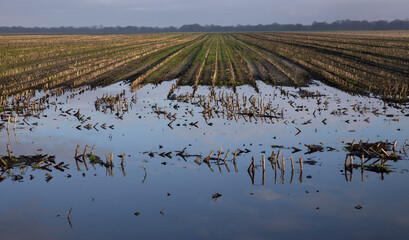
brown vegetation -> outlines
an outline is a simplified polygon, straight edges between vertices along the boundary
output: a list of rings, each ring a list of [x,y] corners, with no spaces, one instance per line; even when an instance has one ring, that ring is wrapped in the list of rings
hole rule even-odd
[[[59,86],[73,87],[88,84],[106,84],[124,79],[130,81],[135,89],[138,85],[151,82],[156,83],[177,78],[177,85],[192,85],[196,89],[198,85],[223,86],[251,85],[257,90],[256,80],[261,80],[269,84],[279,85],[300,86],[306,85],[312,76],[344,90],[365,94],[374,93],[387,100],[406,101],[408,95],[409,75],[409,35],[404,31],[398,32],[358,32],[296,33],[245,33],[223,34],[157,34],[129,35],[5,36],[0,36],[0,91],[3,96],[9,94],[32,88],[51,88]]]

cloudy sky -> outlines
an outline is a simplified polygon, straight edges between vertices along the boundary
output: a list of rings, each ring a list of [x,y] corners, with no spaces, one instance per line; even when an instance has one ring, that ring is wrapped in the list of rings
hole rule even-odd
[[[325,21],[330,22],[341,19],[364,20],[380,20],[409,19],[409,0],[0,0],[0,26],[25,26],[29,27],[36,26],[50,27],[59,26],[90,26],[94,25],[115,26],[178,26],[185,24],[198,23],[202,25],[211,24],[226,25],[249,24],[290,23],[298,23],[309,24],[315,21]]]

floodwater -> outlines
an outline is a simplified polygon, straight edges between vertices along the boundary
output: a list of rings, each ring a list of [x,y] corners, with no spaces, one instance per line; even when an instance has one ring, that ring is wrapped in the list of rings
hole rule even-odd
[[[300,89],[288,87],[272,87],[258,81],[260,95],[248,86],[237,87],[238,96],[252,96],[269,101],[283,113],[281,117],[263,119],[217,116],[205,119],[202,114],[203,108],[190,103],[167,100],[166,96],[174,81],[156,85],[147,85],[132,93],[129,85],[121,83],[84,91],[68,92],[58,97],[50,97],[50,106],[37,116],[25,117],[19,116],[15,131],[11,122],[9,132],[3,127],[0,131],[0,156],[7,157],[7,143],[14,156],[45,154],[55,157],[56,164],[63,162],[66,167],[59,170],[51,165],[45,169],[22,165],[2,172],[0,211],[0,239],[298,239],[302,238],[313,239],[406,239],[409,235],[409,162],[403,146],[409,135],[409,106],[388,104],[374,98],[353,96],[317,82],[302,90],[321,93],[319,97],[300,98]],[[372,143],[387,140],[392,143],[397,140],[396,153],[401,159],[384,163],[389,171],[380,173],[359,168],[345,170],[346,146],[354,140]],[[97,110],[94,102],[105,94],[114,96],[122,92],[127,99],[128,111]],[[88,144],[87,154],[95,144],[93,153],[105,163],[107,154],[113,154],[113,168],[91,163],[86,156],[86,163],[74,159],[77,146],[81,155]],[[268,158],[279,151],[280,169],[274,168]],[[154,112],[165,107],[167,113],[176,114],[174,121]],[[174,92],[178,95],[192,93],[192,87],[181,87]],[[310,152],[305,145],[321,145],[322,151]],[[195,95],[210,93],[208,87],[200,87]],[[253,156],[255,160],[254,176],[248,169]],[[212,150],[213,154],[209,165],[202,161]],[[263,177],[262,154],[267,159]],[[216,89],[216,94],[223,91],[231,93],[229,89]],[[304,163],[301,172],[299,161],[301,155]],[[294,170],[291,169],[290,155],[294,160]],[[232,161],[236,149],[240,149],[236,159]],[[360,164],[362,160],[355,158],[353,163]],[[120,160],[125,152],[123,168]],[[286,159],[283,171],[282,155]],[[80,109],[80,117],[73,116]],[[216,161],[221,148],[220,161]],[[230,150],[225,163],[222,161]]]

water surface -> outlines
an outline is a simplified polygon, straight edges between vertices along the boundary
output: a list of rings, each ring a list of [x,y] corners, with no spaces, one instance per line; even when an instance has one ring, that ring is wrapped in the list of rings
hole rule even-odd
[[[283,116],[278,118],[254,119],[239,117],[229,119],[223,115],[205,120],[202,113],[203,108],[189,103],[167,100],[166,96],[174,81],[155,85],[147,85],[132,93],[128,84],[118,83],[107,87],[70,92],[49,98],[58,105],[49,105],[38,117],[18,117],[17,130],[0,129],[0,156],[8,156],[6,145],[9,144],[13,156],[43,154],[54,156],[56,163],[63,162],[70,165],[62,172],[50,166],[51,172],[27,166],[16,167],[1,173],[5,178],[0,184],[2,194],[0,209],[0,235],[2,239],[110,239],[114,238],[131,239],[185,238],[202,239],[299,239],[304,237],[322,239],[377,239],[381,238],[406,239],[409,233],[409,189],[408,158],[402,146],[409,134],[408,107],[385,103],[378,99],[351,95],[317,82],[304,90],[320,93],[321,97],[300,98],[300,88],[274,87],[258,82],[260,93],[247,86],[237,87],[237,94],[270,100],[273,106],[283,109]],[[347,153],[345,146],[354,140],[358,142],[397,141],[396,152],[402,159],[385,163],[391,172],[378,173],[357,168],[345,173],[344,161]],[[114,96],[123,92],[129,106],[126,112],[97,111],[94,102],[105,94]],[[74,159],[77,144],[81,153],[88,144],[87,154],[95,144],[94,154],[106,162],[106,154],[114,154],[112,169],[95,163],[95,169],[86,157],[87,165]],[[280,157],[285,156],[285,171],[274,169],[267,159],[264,179],[262,169],[262,154],[267,158],[280,150]],[[226,162],[211,160],[210,167],[201,161],[212,151],[215,160],[222,148],[221,161],[230,149]],[[176,113],[176,121],[172,121],[154,112],[165,107],[172,114]],[[253,156],[256,164],[254,179],[247,171]],[[174,92],[179,95],[193,92],[192,87],[181,87]],[[310,153],[305,145],[321,145],[324,150]],[[201,86],[195,95],[208,95],[210,90]],[[236,169],[232,160],[236,149],[244,150],[236,159]],[[229,88],[216,89],[216,95],[220,92],[231,93]],[[290,155],[294,158],[295,170],[291,171]],[[304,161],[302,173],[298,162],[301,155]],[[79,109],[82,121],[73,115]],[[124,167],[121,166],[121,155],[125,152]],[[202,156],[200,164],[194,163],[198,156]],[[183,157],[176,155],[186,147]],[[211,196],[217,193],[223,195],[215,199]],[[71,208],[70,221],[66,218]],[[93,126],[88,130],[84,127],[88,124]],[[48,183],[46,173],[52,176]],[[36,97],[41,97],[45,93],[38,93]],[[293,147],[302,150],[295,153]],[[17,181],[15,176],[24,177]]]

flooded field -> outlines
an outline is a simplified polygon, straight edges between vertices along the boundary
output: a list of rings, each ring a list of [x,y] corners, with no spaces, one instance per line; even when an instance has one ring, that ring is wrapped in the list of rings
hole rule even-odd
[[[409,171],[407,139],[409,135],[409,105],[384,102],[377,98],[349,94],[315,81],[308,87],[275,87],[256,80],[258,92],[248,85],[236,86],[236,92],[229,88],[198,86],[183,86],[173,89],[174,80],[155,85],[130,85],[124,82],[97,88],[85,87],[65,92],[60,91],[36,92],[35,96],[22,95],[8,99],[7,107],[1,110],[0,136],[1,176],[0,235],[2,239],[137,239],[179,238],[188,239],[298,239],[302,238],[331,239],[406,239],[409,233]]]

